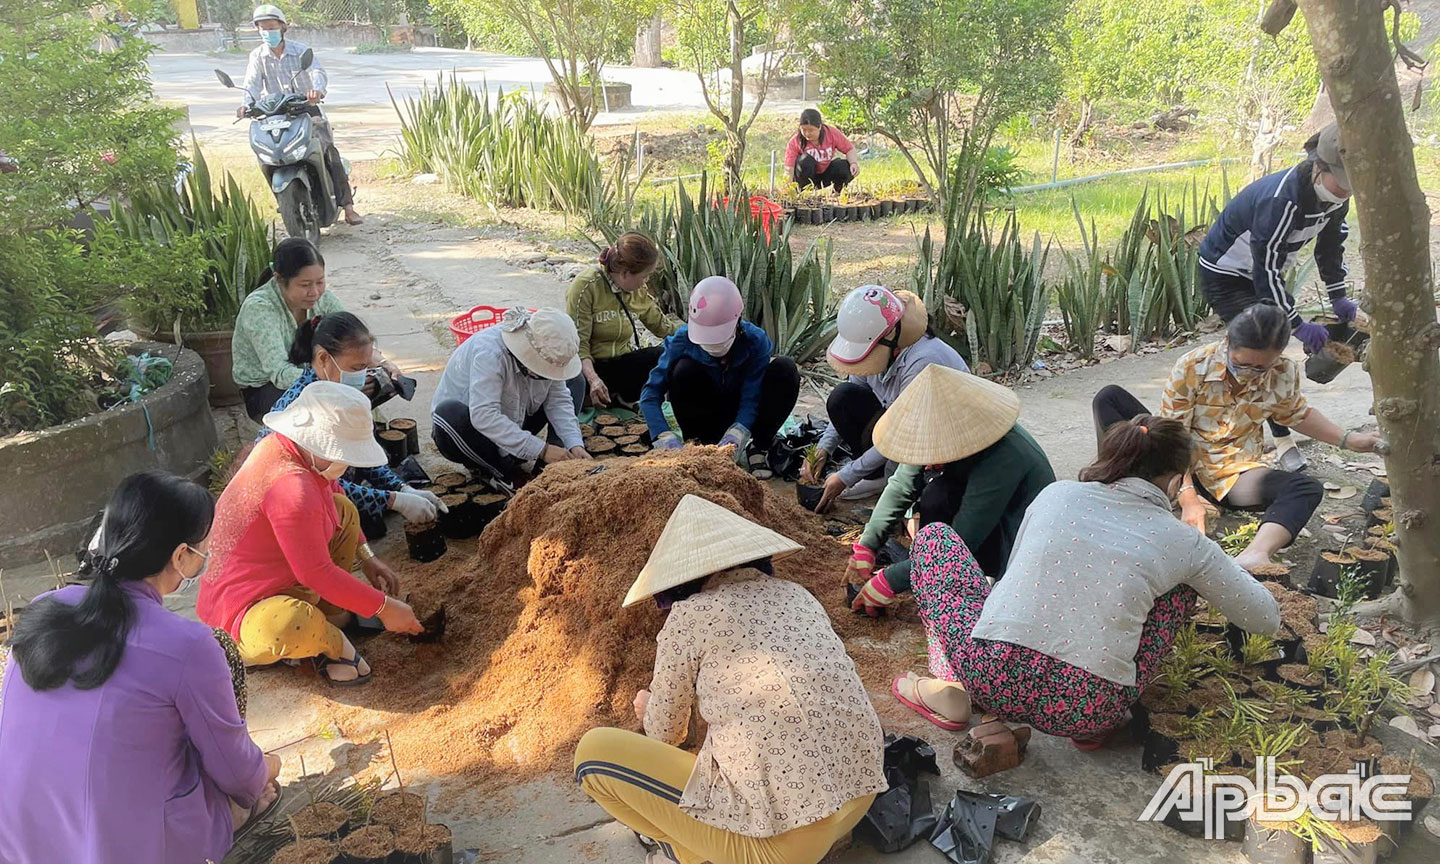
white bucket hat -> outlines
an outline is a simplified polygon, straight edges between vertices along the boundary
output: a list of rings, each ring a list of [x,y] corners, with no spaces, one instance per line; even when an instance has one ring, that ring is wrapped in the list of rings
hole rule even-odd
[[[377,467],[386,464],[386,454],[375,438],[370,402],[358,389],[335,382],[319,380],[304,387],[295,401],[282,410],[267,413],[263,419],[265,426],[291,440],[300,447],[319,458],[359,468]]]
[[[500,327],[505,347],[530,371],[549,380],[570,380],[581,373],[578,329],[568,315],[558,309],[542,308],[532,312],[518,306],[505,311]]]
[[[629,590],[622,605],[627,607],[663,591],[729,568],[768,557],[778,559],[803,549],[801,545],[721,506],[695,495],[685,495],[669,518],[646,564]]]

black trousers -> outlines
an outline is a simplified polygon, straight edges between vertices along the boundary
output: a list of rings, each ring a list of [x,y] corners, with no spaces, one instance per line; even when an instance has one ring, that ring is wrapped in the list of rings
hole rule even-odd
[[[669,370],[667,393],[675,416],[686,440],[715,445],[735,421],[739,410],[741,382],[737,375],[722,383],[716,379],[705,365],[683,356]],[[799,389],[799,371],[793,359],[781,356],[772,358],[764,375],[760,391],[758,413],[750,431],[752,444],[761,449],[768,448],[777,432],[795,406]]]
[[[1217,500],[1200,482],[1195,484],[1196,490],[1208,500],[1224,509],[1263,513],[1261,521],[1279,524],[1296,537],[1318,507],[1323,497],[1323,487],[1319,480],[1301,473],[1258,468],[1243,474],[1224,500]],[[1151,412],[1134,396],[1117,385],[1108,385],[1095,396],[1092,406],[1098,440],[1111,425]]]
[[[1202,266],[1198,268],[1199,277],[1203,291],[1212,308],[1225,324],[1250,307],[1262,303],[1272,303],[1269,298],[1263,298],[1257,295],[1252,280],[1226,274],[1215,273]],[[1290,429],[1269,419],[1267,423],[1273,437],[1284,437],[1290,435]]]
[[[594,359],[593,364],[596,372],[609,390],[612,396],[632,405],[638,402],[643,387],[663,352],[663,346],[654,346],[637,350],[608,359]]]
[[[324,162],[332,184],[332,188],[337,206],[342,209],[353,204],[353,191],[344,168],[343,160],[334,144],[332,128],[317,106],[311,106],[310,114],[313,118],[313,128],[324,149]]]
[[[247,415],[256,423],[261,423],[265,414],[269,412],[277,400],[282,396],[284,391],[269,383],[256,387],[242,387],[241,392],[244,402]]]
[[[512,454],[503,452],[496,444],[474,428],[470,420],[468,405],[458,400],[449,400],[437,404],[432,414],[432,439],[441,455],[447,459],[465,466],[474,475],[487,475],[507,481],[521,468],[522,461]],[[536,434],[549,423],[542,409],[528,416],[521,425],[525,431]],[[577,414],[584,397],[585,385],[583,376],[578,376],[566,382],[576,406]],[[564,447],[556,430],[550,428],[546,442],[555,446]]]
[[[801,189],[812,185],[821,189],[830,184],[838,193],[854,178],[849,161],[842,157],[831,162],[823,172],[819,171],[818,163],[811,155],[802,155],[796,163],[791,177]]]
[[[827,401],[827,413],[831,424],[852,456],[857,458],[873,446],[872,435],[873,427],[885,410],[871,389],[863,385],[851,382],[846,382],[834,387]]]

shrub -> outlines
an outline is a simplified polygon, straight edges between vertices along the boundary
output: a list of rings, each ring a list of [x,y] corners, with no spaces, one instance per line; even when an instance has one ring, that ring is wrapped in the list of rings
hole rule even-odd
[[[166,285],[158,279],[150,286],[129,281],[129,289],[120,295],[134,321],[158,331],[181,323],[188,330],[229,329],[248,293],[262,286],[274,243],[272,224],[227,171],[222,180],[213,177],[197,144],[193,169],[180,185],[160,181],[130,197],[129,201],[115,209],[113,227],[116,238],[161,257],[177,275]]]

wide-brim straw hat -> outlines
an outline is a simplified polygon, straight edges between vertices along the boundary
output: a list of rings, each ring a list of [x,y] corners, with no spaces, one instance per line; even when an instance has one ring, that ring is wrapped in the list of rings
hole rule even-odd
[[[877,345],[861,360],[851,363],[842,362],[829,350],[826,355],[829,365],[841,376],[867,376],[879,374],[885,371],[893,355],[919,341],[928,329],[928,310],[919,296],[907,290],[897,290],[892,293],[905,304],[904,313],[899,324],[900,334],[897,347],[893,350],[884,345]]]
[[[579,355],[579,336],[575,323],[567,314],[557,309],[541,308],[532,312],[523,308],[515,307],[505,311],[500,325],[504,345],[525,367],[535,374],[550,380],[568,380],[580,374],[583,365]]]
[[[936,465],[950,463],[982,451],[999,441],[1014,427],[1020,413],[1019,398],[1008,388],[971,374],[932,363],[921,371],[880,418],[873,431],[873,443],[887,459],[906,465]]]
[[[359,390],[348,385],[318,379],[303,388],[297,398],[283,410],[268,412],[263,419],[263,425],[284,436],[311,454],[326,460],[360,468],[378,467],[387,463],[386,453],[374,437],[374,423],[369,399]]]
[[[646,564],[629,590],[622,605],[628,607],[658,593],[708,575],[763,558],[777,559],[800,550],[804,547],[778,533],[755,523],[719,505],[695,495],[685,495],[671,514]]]

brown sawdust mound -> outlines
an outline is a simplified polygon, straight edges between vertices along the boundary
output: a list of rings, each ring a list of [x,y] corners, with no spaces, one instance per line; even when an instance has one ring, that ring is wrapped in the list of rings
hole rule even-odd
[[[910,603],[877,622],[849,611],[841,581],[850,549],[824,533],[822,520],[738,468],[729,454],[712,447],[688,447],[682,450],[603,462],[576,461],[553,464],[519,492],[501,516],[484,529],[473,561],[446,558],[433,564],[397,567],[413,594],[445,598],[448,630],[440,642],[420,646],[383,634],[360,647],[375,672],[363,707],[339,708],[336,719],[352,738],[389,730],[399,763],[409,769],[464,777],[477,786],[497,786],[541,772],[569,772],[575,743],[589,728],[606,725],[638,729],[631,705],[636,691],[649,685],[662,616],[651,602],[624,609],[620,604],[679,500],[694,493],[803,543],[804,550],[776,563],[775,575],[803,584],[822,601],[873,696],[887,695],[891,679],[907,669],[922,667],[923,636]]]

